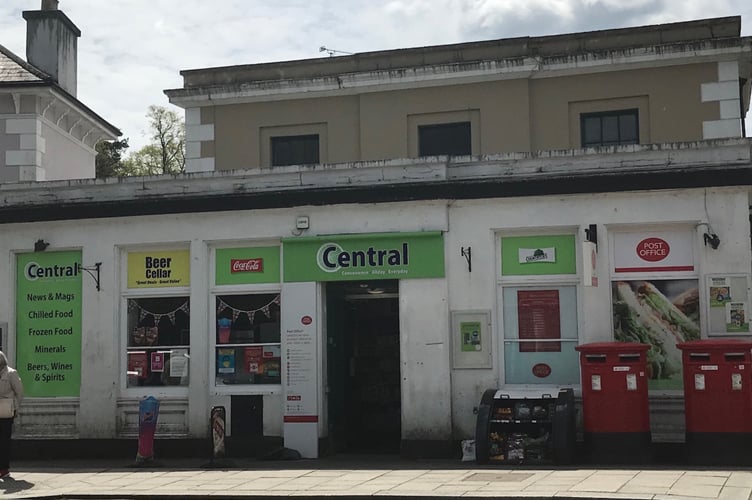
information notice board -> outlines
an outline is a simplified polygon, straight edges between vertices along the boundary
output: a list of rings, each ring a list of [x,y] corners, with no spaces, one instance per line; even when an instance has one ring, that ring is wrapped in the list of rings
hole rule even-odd
[[[743,274],[715,274],[706,276],[706,289],[708,297],[708,336],[750,335],[749,283],[748,276]]]

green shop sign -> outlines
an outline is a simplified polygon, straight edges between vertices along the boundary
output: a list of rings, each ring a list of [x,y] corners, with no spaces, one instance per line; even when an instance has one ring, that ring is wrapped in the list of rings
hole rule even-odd
[[[501,241],[501,259],[502,275],[507,276],[554,275],[569,274],[576,274],[576,251],[574,235],[546,235],[543,236],[503,237]]]
[[[55,396],[78,397],[80,390],[81,368],[81,345],[82,315],[81,296],[82,288],[80,251],[63,252],[26,253],[17,255],[16,337],[17,353],[17,369],[24,384],[26,395],[34,397],[51,397]]]
[[[444,255],[443,232],[419,232],[417,233],[394,233],[338,235],[319,237],[287,239],[283,240],[284,282],[336,281],[388,279],[431,278],[444,277]]]

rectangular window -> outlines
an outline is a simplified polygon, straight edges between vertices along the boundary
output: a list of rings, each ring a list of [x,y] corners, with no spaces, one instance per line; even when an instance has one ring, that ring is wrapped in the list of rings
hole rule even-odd
[[[129,334],[127,344],[127,387],[180,386],[187,386],[189,381],[190,311],[188,296],[171,296],[169,297],[134,298],[127,299],[127,325]]]
[[[579,380],[579,358],[575,348],[578,344],[577,305],[576,286],[570,285],[533,287],[527,286],[503,287],[502,305],[504,328],[505,382],[509,384],[577,384]]]
[[[272,166],[315,164],[319,163],[319,134],[311,134],[309,135],[303,135],[271,137],[271,156]]]
[[[579,342],[577,289],[580,279],[577,272],[577,251],[576,236],[572,234],[546,234],[535,235],[501,236],[501,273],[498,284],[498,297],[502,328],[504,361],[504,379],[506,384],[555,384],[566,385],[579,383],[579,357],[575,348]]]
[[[451,155],[455,156],[468,155],[472,155],[471,130],[471,122],[466,122],[446,123],[442,124],[424,125],[418,127],[418,153],[420,157],[442,155]]]
[[[581,135],[581,147],[639,144],[639,122],[638,109],[632,109],[593,113],[584,113],[580,115]]]
[[[216,295],[216,385],[253,384],[281,384],[280,293],[250,293],[234,295]]]

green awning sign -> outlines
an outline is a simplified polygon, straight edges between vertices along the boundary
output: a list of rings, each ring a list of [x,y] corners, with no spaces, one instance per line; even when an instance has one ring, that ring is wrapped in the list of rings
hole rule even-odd
[[[287,239],[283,240],[284,282],[293,282],[399,279],[444,277],[444,253],[443,232],[420,232],[418,233],[395,233],[336,235],[320,237]]]

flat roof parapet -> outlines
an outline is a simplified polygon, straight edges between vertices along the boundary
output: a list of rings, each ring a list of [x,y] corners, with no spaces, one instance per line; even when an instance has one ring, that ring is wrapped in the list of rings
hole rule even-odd
[[[522,37],[359,53],[350,55],[264,63],[186,70],[181,71],[185,89],[245,82],[320,78],[334,75],[380,71],[403,68],[531,57],[562,56],[719,39],[741,37],[741,16],[731,16],[663,24],[533,37]]]

